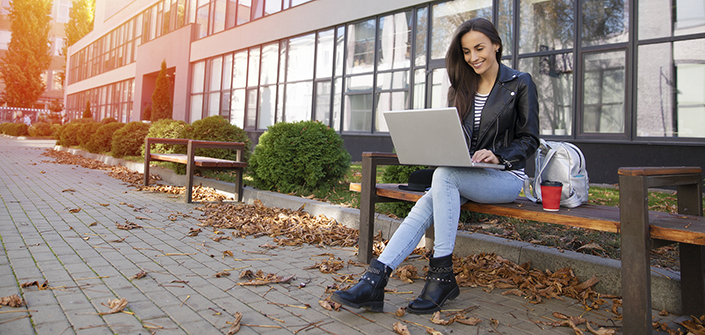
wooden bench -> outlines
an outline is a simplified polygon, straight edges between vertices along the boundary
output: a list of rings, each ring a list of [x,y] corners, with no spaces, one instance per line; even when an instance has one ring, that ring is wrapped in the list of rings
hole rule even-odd
[[[661,168],[619,168],[620,207],[601,206],[586,204],[573,209],[562,209],[557,212],[543,211],[541,205],[522,198],[508,204],[481,204],[469,202],[461,206],[463,210],[610,232],[621,233],[623,317],[624,334],[651,334],[651,286],[650,251],[653,246],[677,242],[680,248],[682,315],[702,315],[705,311],[705,221],[702,204],[702,180],[700,167],[665,167]],[[372,259],[372,248],[374,232],[375,202],[417,201],[424,193],[399,189],[397,184],[376,184],[376,172],[379,165],[400,165],[395,153],[364,152],[362,156],[362,179],[360,184],[350,184],[350,190],[361,192],[360,219],[359,261],[367,263]],[[678,204],[678,215],[648,210],[648,187],[677,186]]]
[[[225,170],[236,170],[237,174],[235,192],[235,197],[238,201],[242,201],[243,191],[243,175],[246,164],[243,160],[244,154],[245,144],[238,142],[227,142],[205,141],[182,139],[146,138],[145,143],[144,172],[144,185],[147,186],[149,182],[149,170],[151,161],[162,161],[185,164],[186,166],[187,183],[186,188],[186,202],[191,204],[192,200],[193,176],[195,168],[202,169]],[[235,161],[199,156],[194,155],[197,148],[215,148],[236,150],[237,161]],[[158,143],[162,144],[181,145],[187,145],[187,154],[173,154],[151,153],[151,145]]]

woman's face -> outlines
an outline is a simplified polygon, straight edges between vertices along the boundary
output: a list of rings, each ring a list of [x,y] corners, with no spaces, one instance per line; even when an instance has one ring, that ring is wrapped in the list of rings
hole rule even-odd
[[[498,67],[498,64],[496,58],[496,53],[499,48],[499,45],[493,44],[489,38],[483,33],[476,31],[470,31],[461,37],[461,45],[466,63],[479,75],[481,75],[491,68]]]

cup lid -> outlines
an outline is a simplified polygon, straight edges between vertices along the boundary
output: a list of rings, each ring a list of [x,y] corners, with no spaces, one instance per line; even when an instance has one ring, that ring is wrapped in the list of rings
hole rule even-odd
[[[545,180],[541,182],[541,186],[549,186],[558,187],[562,187],[563,185],[562,183],[558,181],[553,181]]]

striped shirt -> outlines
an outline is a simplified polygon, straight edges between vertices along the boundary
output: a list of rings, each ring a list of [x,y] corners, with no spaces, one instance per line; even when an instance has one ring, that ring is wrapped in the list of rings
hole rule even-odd
[[[475,93],[474,108],[472,115],[472,119],[466,117],[464,124],[466,132],[470,125],[470,121],[472,120],[471,134],[470,139],[470,152],[472,156],[476,150],[477,142],[482,112],[490,94],[485,94]],[[520,180],[524,180],[526,176],[524,169],[520,169],[516,170],[511,170],[507,172],[512,174]]]

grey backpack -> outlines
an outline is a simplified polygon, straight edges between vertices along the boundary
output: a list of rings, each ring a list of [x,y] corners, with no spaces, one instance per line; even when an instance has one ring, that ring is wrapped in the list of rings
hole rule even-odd
[[[526,198],[534,202],[541,202],[541,190],[540,185],[543,180],[558,181],[563,184],[560,206],[571,208],[575,208],[588,201],[589,182],[585,159],[580,149],[576,146],[567,142],[546,141],[541,139],[540,144],[535,156],[535,178],[526,178],[524,181],[524,191]]]

